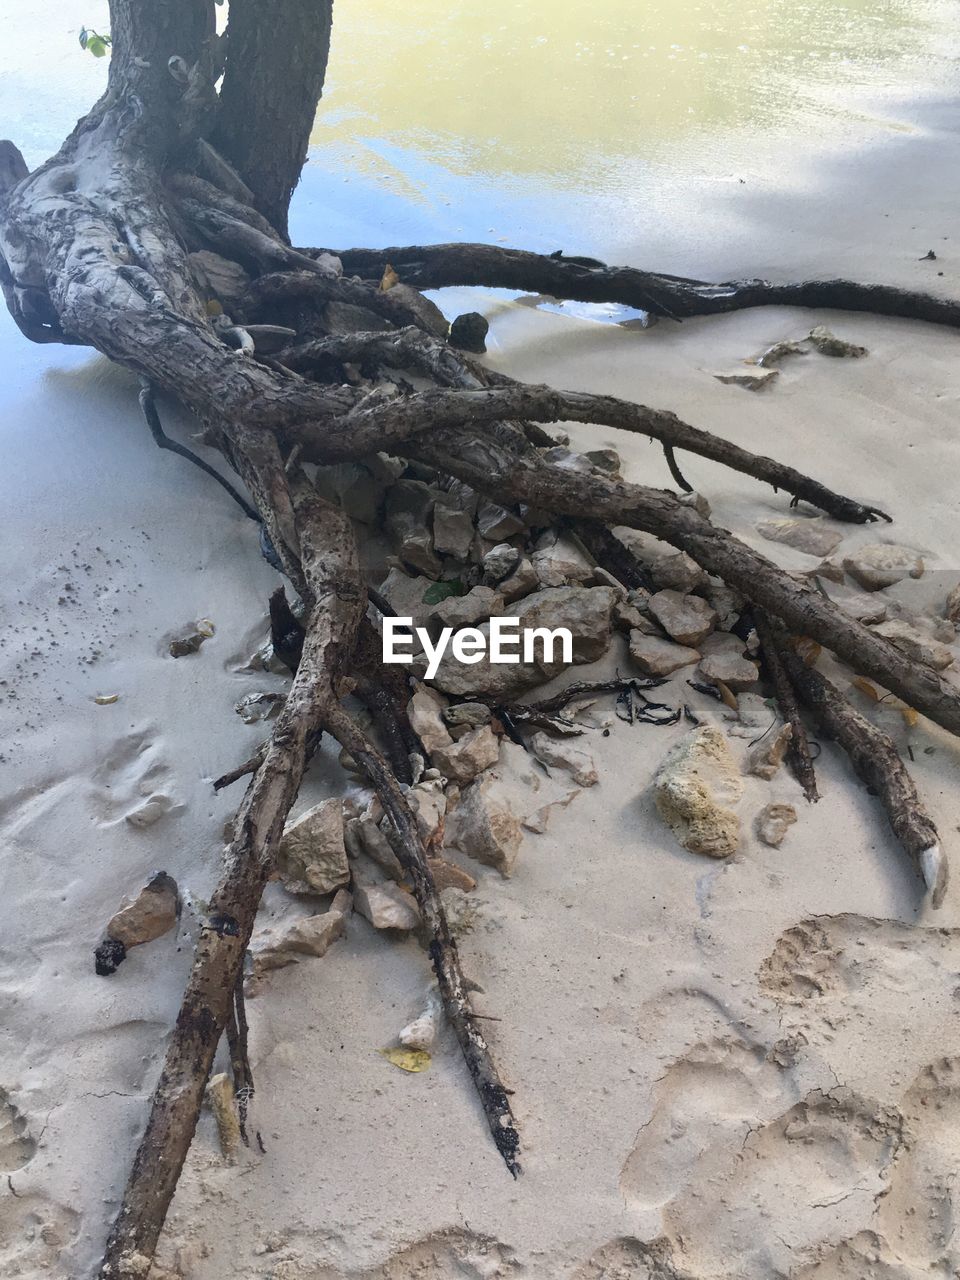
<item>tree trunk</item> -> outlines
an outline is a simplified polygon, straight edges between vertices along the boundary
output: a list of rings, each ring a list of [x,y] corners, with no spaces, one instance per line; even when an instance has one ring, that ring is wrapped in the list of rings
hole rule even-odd
[[[232,165],[253,194],[255,206],[284,237],[287,233],[287,213],[290,199],[300,177],[325,77],[331,37],[333,0],[230,0],[226,44],[226,59],[213,144]]]

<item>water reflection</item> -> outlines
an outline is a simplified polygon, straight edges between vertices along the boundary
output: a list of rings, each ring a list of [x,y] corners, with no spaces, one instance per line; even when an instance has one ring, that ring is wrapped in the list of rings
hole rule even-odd
[[[390,158],[390,148],[401,146],[454,174],[483,173],[506,179],[539,176],[568,189],[616,185],[621,171],[706,142],[722,131],[826,130],[851,111],[850,90],[885,90],[943,83],[953,67],[955,12],[935,0],[708,0],[593,0],[490,0],[485,4],[412,0],[401,6],[385,0],[337,0],[328,90],[314,139],[322,148],[347,148],[358,172],[403,172]]]

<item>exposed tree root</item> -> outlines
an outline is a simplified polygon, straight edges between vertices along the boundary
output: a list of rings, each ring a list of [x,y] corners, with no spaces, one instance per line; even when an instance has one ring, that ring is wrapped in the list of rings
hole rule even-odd
[[[788,645],[788,639],[761,608],[754,611],[754,621],[759,638],[764,662],[773,685],[781,714],[792,730],[788,753],[794,772],[803,789],[807,802],[816,802],[820,798],[806,730],[799,713],[795,691],[783,663],[781,652]]]
[[[394,849],[405,871],[411,876],[419,908],[432,938],[429,949],[447,1018],[456,1034],[495,1143],[513,1176],[519,1176],[519,1138],[509,1101],[508,1091],[504,1088],[472,1008],[456,945],[449,929],[427,860],[415,819],[390,768],[362,732],[341,708],[329,720],[328,728],[363,769],[391,821],[395,834]]]
[[[861,715],[829,680],[813,668],[807,667],[795,653],[784,647],[781,655],[792,684],[817,719],[823,732],[834,738],[846,753],[856,773],[879,799],[895,834],[922,877],[935,909],[942,904],[948,884],[948,863],[940,847],[938,831],[927,812],[893,741],[885,732]]]
[[[481,244],[443,244],[428,246],[392,247],[380,250],[356,249],[337,251],[346,272],[379,281],[388,263],[405,283],[420,289],[436,289],[452,286],[481,286],[509,288],[586,302],[613,302],[677,320],[773,305],[853,311],[925,321],[955,328],[960,326],[960,306],[954,301],[885,285],[836,280],[779,283],[756,279],[713,283],[632,268],[610,267],[593,259],[540,254]]]

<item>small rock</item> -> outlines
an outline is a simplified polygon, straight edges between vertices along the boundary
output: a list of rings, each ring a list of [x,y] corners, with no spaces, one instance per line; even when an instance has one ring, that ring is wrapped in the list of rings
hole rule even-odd
[[[817,350],[822,354],[832,357],[843,358],[858,358],[866,356],[868,352],[867,348],[852,343],[838,337],[823,325],[818,325],[810,331],[809,339]]]
[[[892,619],[873,627],[874,633],[889,641],[913,660],[923,664],[937,671],[942,671],[954,663],[954,653],[945,645],[900,619]]]
[[[501,781],[490,775],[482,775],[466,788],[447,828],[449,842],[467,855],[486,865],[492,866],[508,876],[518,855],[522,840],[522,833],[519,820],[512,813],[510,804],[504,795]]]
[[[604,448],[586,451],[583,455],[593,466],[600,470],[614,475],[619,474],[621,467],[621,457],[614,448]]]
[[[718,618],[716,613],[706,600],[694,595],[686,595],[674,590],[668,589],[655,593],[649,600],[650,611],[670,637],[678,643],[692,649],[697,648],[715,628]]]
[[[784,519],[760,521],[757,525],[757,531],[767,540],[786,545],[807,554],[821,557],[830,555],[843,539],[844,533],[838,530],[821,518],[809,519]]]
[[[398,1034],[398,1042],[404,1048],[429,1052],[434,1044],[440,1024],[442,1013],[442,1006],[438,993],[432,993],[426,1008],[419,1016],[404,1027]]]
[[[741,825],[738,817],[731,807],[742,797],[742,784],[735,760],[721,731],[713,726],[701,726],[671,750],[657,773],[654,786],[656,804],[660,814],[680,843],[691,852],[723,859],[737,851]]]
[[[442,718],[450,729],[471,729],[490,723],[492,716],[490,709],[486,704],[478,702],[464,702],[448,708],[443,711]]]
[[[532,556],[532,563],[540,584],[545,587],[561,587],[572,582],[581,584],[591,580],[594,573],[594,566],[572,538],[549,531],[538,540]]]
[[[443,721],[443,714],[447,707],[447,699],[440,693],[428,686],[420,684],[407,705],[407,717],[412,729],[423,745],[425,751],[431,756],[436,749],[450,746],[453,740]]]
[[[413,627],[426,626],[434,607],[424,601],[424,596],[431,586],[431,580],[425,577],[410,575],[397,568],[392,568],[378,588],[399,616],[412,618]]]
[[[523,820],[522,825],[525,829],[537,834],[545,833],[555,810],[566,808],[581,791],[574,790],[557,800],[542,806]]]
[[[434,879],[438,893],[442,893],[445,889],[454,888],[462,892],[472,892],[476,887],[477,881],[458,865],[444,858],[438,857],[428,857],[427,861]]]
[[[843,564],[847,572],[867,591],[877,591],[890,586],[909,576],[915,578],[921,577],[924,571],[924,563],[919,554],[910,548],[893,544],[869,544],[860,548],[844,559]]]
[[[486,338],[489,331],[489,324],[485,317],[476,312],[469,312],[456,317],[450,326],[449,335],[450,344],[460,349],[479,354],[486,353]]]
[[[472,517],[465,511],[451,508],[438,502],[434,509],[433,531],[434,535],[434,550],[441,555],[448,555],[459,561],[465,561],[470,557],[475,532]]]
[[[765,738],[753,748],[748,758],[746,768],[747,772],[768,781],[772,779],[779,770],[792,738],[793,732],[791,724],[784,724],[768,742]]]
[[[512,571],[498,583],[498,589],[505,602],[511,603],[530,594],[537,589],[540,584],[540,580],[531,560],[522,557]]]
[[[739,638],[728,633],[715,632],[702,644],[703,655],[700,660],[699,673],[704,680],[711,683],[722,682],[735,693],[747,689],[759,679],[759,668],[756,664],[743,656],[745,645]]]
[[[470,731],[458,741],[449,746],[437,747],[432,753],[433,761],[445,776],[463,786],[472,781],[479,773],[495,764],[499,758],[500,742],[488,724]]]
[[[568,740],[558,740],[541,731],[533,734],[529,741],[529,747],[536,758],[546,766],[561,769],[569,773],[580,786],[587,787],[594,785],[598,782],[598,774],[592,757],[586,752],[576,747]]]
[[[759,838],[764,844],[774,848],[780,848],[790,826],[797,822],[797,812],[793,805],[781,803],[773,803],[763,807],[756,820],[756,831]]]
[[[803,356],[809,353],[800,341],[783,340],[770,346],[750,362],[762,368],[772,368],[778,365],[785,357],[795,355]]]
[[[736,625],[745,608],[745,599],[720,579],[710,577],[705,592],[706,597],[718,615],[718,626],[721,631],[730,632]]]
[[[401,560],[432,578],[438,577],[441,570],[441,564],[434,550],[431,523],[437,492],[422,481],[402,479],[397,481],[387,493],[385,505],[384,526],[393,546]]]
[[[346,916],[349,912],[349,904],[341,900],[341,906],[315,915],[298,917],[278,927],[267,927],[252,939],[250,947],[250,977],[255,980],[267,973],[298,962],[301,956],[321,958],[335,941],[344,935]]]
[[[504,607],[504,599],[500,592],[488,586],[475,586],[463,596],[449,597],[436,605],[431,616],[431,622],[435,628],[452,627],[455,631],[503,613]]]
[[[477,516],[477,530],[484,539],[499,544],[505,539],[522,532],[525,527],[522,521],[517,515],[506,508],[491,502],[485,502],[479,506]]]
[[[430,770],[435,777],[422,779],[407,792],[407,799],[417,818],[418,829],[424,843],[429,845],[436,835],[438,829],[448,809],[453,803],[452,787],[447,787],[451,794],[448,800],[439,770]]]
[[[349,857],[356,858],[366,856],[384,871],[387,876],[396,882],[402,881],[404,874],[403,869],[386,835],[376,821],[368,816],[352,819],[344,825],[344,844]]]
[[[324,895],[349,882],[350,872],[344,845],[342,804],[339,798],[331,798],[318,803],[285,827],[278,849],[278,866],[284,885],[291,893]]]
[[[377,929],[393,929],[409,931],[417,927],[420,920],[419,910],[413,896],[391,881],[380,884],[356,884],[354,897],[356,909]]]
[[[284,705],[286,698],[285,694],[274,692],[255,692],[243,696],[235,705],[235,710],[245,724],[253,724],[275,718]]]
[[[151,878],[132,904],[118,911],[109,922],[105,931],[106,937],[122,943],[128,949],[154,940],[162,936],[176,925],[180,897],[175,880],[165,872],[159,872]]]
[[[700,657],[699,651],[656,636],[650,636],[637,629],[631,631],[629,645],[631,658],[646,676],[666,676],[683,667],[697,662]]]
[[[705,519],[709,519],[712,512],[711,504],[705,496],[696,492],[684,492],[678,495],[678,500],[681,505],[691,507],[701,516]]]
[[[141,829],[151,827],[174,808],[174,803],[169,796],[159,793],[149,797],[140,805],[125,815],[125,820],[133,826]]]
[[[594,464],[583,454],[573,451],[565,444],[561,444],[544,449],[542,456],[544,461],[559,469],[573,471],[583,474],[590,474],[594,469]]]
[[[649,567],[651,578],[658,590],[671,589],[686,594],[706,585],[708,581],[708,575],[690,556],[683,552],[677,552],[659,557]]]
[[[837,606],[856,620],[866,625],[873,625],[885,621],[887,614],[887,603],[880,594],[858,592],[842,597],[836,597],[832,600]]]
[[[492,548],[483,556],[482,563],[485,576],[489,582],[496,584],[513,572],[518,567],[522,554],[515,548],[506,543],[500,543]]]
[[[960,582],[949,592],[944,609],[944,617],[949,621],[956,624],[960,623]]]
[[[751,371],[742,371],[738,370],[725,373],[713,373],[714,378],[723,383],[737,385],[751,391],[758,391],[770,385],[779,375],[779,370],[775,368],[762,368],[758,367]]]

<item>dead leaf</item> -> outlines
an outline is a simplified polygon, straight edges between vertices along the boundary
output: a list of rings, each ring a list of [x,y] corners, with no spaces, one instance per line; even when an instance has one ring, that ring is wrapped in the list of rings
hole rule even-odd
[[[851,685],[875,702],[880,702],[881,696],[876,687],[863,677],[857,676],[851,680]]]
[[[117,692],[116,694],[102,695],[96,695],[94,698],[94,702],[98,705],[111,705],[117,702],[120,696]]]
[[[404,1071],[411,1073],[419,1073],[425,1071],[431,1064],[431,1055],[423,1050],[414,1050],[402,1048],[383,1048],[378,1052],[393,1065]]]
[[[399,282],[399,275],[390,264],[387,264],[384,271],[380,284],[380,291],[387,291]]]
[[[739,710],[737,698],[728,686],[722,680],[716,680],[716,686],[725,705],[732,710],[737,711]]]
[[[810,667],[814,666],[822,651],[822,646],[810,637],[801,637],[795,641],[795,649],[797,654],[806,666]]]
[[[899,709],[904,720],[908,727],[915,727],[919,721],[919,713],[913,708],[902,703]]]

